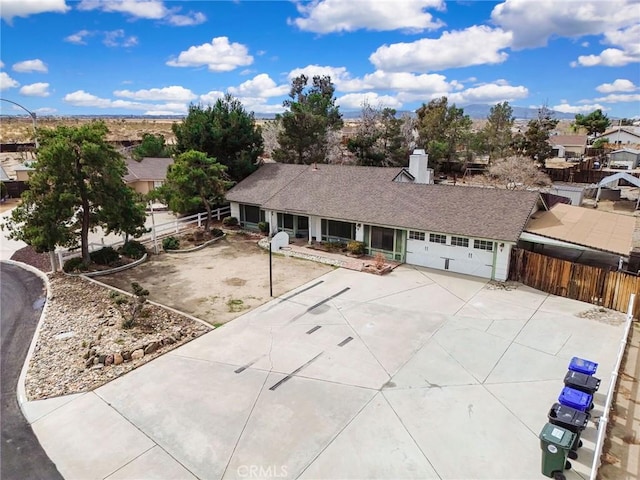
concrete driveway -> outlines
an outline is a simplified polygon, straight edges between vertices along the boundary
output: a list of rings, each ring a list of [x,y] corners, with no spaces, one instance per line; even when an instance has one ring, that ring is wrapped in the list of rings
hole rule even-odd
[[[579,356],[598,361],[602,386],[596,395],[594,417],[600,416],[623,327],[575,316],[594,306],[548,295],[524,286],[511,290],[489,286],[485,280],[404,266],[383,277],[340,269],[327,274],[90,393],[29,403],[23,406],[37,436],[65,478],[167,478],[332,478],[541,479],[539,434],[551,404],[557,399],[570,357]],[[597,430],[592,422],[583,435],[584,445],[568,479],[588,477]]]

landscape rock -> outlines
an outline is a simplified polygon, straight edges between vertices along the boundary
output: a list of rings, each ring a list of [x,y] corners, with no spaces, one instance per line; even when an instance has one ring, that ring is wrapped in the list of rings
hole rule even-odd
[[[158,349],[160,346],[161,345],[157,342],[151,342],[144,350],[144,354],[146,355],[151,354],[158,350]]]
[[[114,365],[118,365],[122,364],[124,360],[122,355],[119,353],[115,353],[114,356],[113,361]]]
[[[144,355],[144,351],[141,349],[137,349],[131,353],[131,359],[134,360],[141,359]]]

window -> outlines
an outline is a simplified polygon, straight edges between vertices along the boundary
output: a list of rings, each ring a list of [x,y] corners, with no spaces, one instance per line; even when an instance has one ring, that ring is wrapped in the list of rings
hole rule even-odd
[[[425,239],[425,234],[424,232],[414,231],[409,231],[409,239],[416,240],[424,241]]]
[[[495,244],[491,241],[481,240],[474,240],[474,248],[489,251],[493,251],[493,244]]]
[[[389,251],[394,251],[394,241],[395,233],[394,229],[389,228],[377,227],[371,227],[371,243],[370,247],[374,249],[384,250]]]
[[[293,215],[289,214],[286,214],[278,213],[277,218],[278,216],[278,228],[281,229],[293,230]]]
[[[260,208],[256,206],[242,205],[241,208],[241,221],[256,224],[261,221],[261,215]]]
[[[431,233],[433,234],[429,234],[429,241],[433,243],[447,244],[446,243],[446,235],[436,234]]]
[[[454,246],[468,247],[469,245],[469,239],[464,237],[460,237],[452,236],[451,239],[451,245]]]
[[[355,224],[351,223],[322,219],[322,234],[324,239],[332,239],[336,238],[340,239],[351,240],[355,238]]]
[[[298,216],[297,219],[297,226],[298,230],[308,230],[309,228],[308,217],[304,216]]]

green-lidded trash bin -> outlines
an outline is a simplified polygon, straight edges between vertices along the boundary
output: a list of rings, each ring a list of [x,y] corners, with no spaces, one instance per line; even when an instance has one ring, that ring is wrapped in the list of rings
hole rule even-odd
[[[539,436],[542,453],[542,460],[541,462],[542,474],[555,480],[565,480],[564,469],[571,469],[571,464],[567,461],[567,457],[575,438],[574,433],[562,427],[548,423],[543,428]]]

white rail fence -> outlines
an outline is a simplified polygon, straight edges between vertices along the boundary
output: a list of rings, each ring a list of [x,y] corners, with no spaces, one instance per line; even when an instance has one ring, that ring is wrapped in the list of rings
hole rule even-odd
[[[633,314],[636,294],[630,295],[628,311],[626,319],[624,335],[621,340],[617,358],[615,366],[612,372],[603,413],[598,422],[598,433],[594,453],[593,461],[591,469],[590,480],[596,480],[601,461],[602,452],[607,431],[608,423],[617,384],[621,364],[628,342],[628,338],[633,320]]]
[[[201,227],[206,221],[207,212],[202,212],[189,216],[178,218],[169,222],[155,224],[152,211],[151,216],[152,224],[142,236],[134,239],[143,243],[151,243],[157,254],[157,244],[158,240],[164,237],[179,233],[190,228],[196,227]],[[56,251],[59,268],[63,268],[64,262],[71,258],[80,256],[81,252],[79,247],[71,249],[61,249]],[[125,235],[120,240],[113,242],[105,242],[104,237],[100,243],[94,242],[89,242],[89,251],[92,252],[108,246],[115,248],[122,246],[125,242]],[[212,211],[212,219],[218,221],[230,215],[230,206],[224,206]]]

